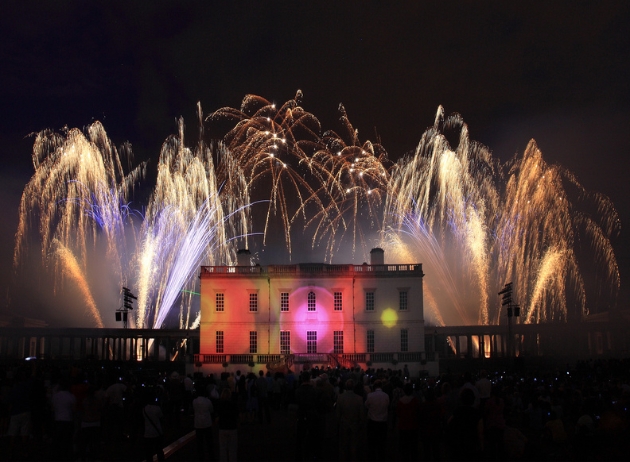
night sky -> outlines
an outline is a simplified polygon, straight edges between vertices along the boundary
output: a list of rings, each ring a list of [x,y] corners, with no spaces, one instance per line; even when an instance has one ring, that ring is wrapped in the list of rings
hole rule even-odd
[[[319,118],[324,128],[336,129],[338,103],[343,103],[361,139],[380,140],[393,161],[416,146],[424,130],[432,124],[439,104],[449,113],[460,113],[468,125],[471,139],[485,144],[502,162],[522,153],[529,139],[535,138],[547,163],[558,163],[570,170],[587,189],[603,193],[613,199],[622,223],[621,235],[613,240],[623,281],[620,306],[629,303],[630,246],[627,242],[630,214],[628,174],[630,144],[630,1],[593,1],[439,2],[427,1],[245,1],[4,1],[0,22],[0,161],[2,206],[0,266],[3,294],[9,284],[20,194],[33,172],[29,134],[46,128],[83,127],[99,119],[116,145],[130,141],[137,161],[149,159],[155,166],[162,142],[176,131],[176,118],[182,116],[194,128],[197,101],[206,114],[224,106],[239,107],[245,94],[255,94],[281,104],[303,90],[302,106]]]

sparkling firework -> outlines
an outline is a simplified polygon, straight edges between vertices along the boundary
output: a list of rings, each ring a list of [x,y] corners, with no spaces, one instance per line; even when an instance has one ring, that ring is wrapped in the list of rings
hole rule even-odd
[[[67,283],[77,285],[98,327],[103,325],[99,312],[113,314],[117,306],[97,305],[89,288],[104,278],[112,283],[111,292],[118,292],[122,286],[133,287],[138,294],[138,304],[134,326],[161,328],[173,310],[179,306],[179,327],[186,328],[194,325],[196,313],[191,313],[192,301],[191,289],[195,287],[199,266],[203,264],[231,264],[234,252],[228,244],[228,228],[234,236],[241,228],[237,220],[230,220],[236,213],[224,214],[212,161],[213,154],[222,150],[221,146],[210,148],[203,143],[203,135],[194,150],[184,147],[183,122],[181,120],[179,134],[166,140],[160,154],[156,186],[145,214],[128,207],[128,199],[134,187],[145,174],[146,167],[143,163],[125,175],[117,150],[112,145],[100,123],[89,126],[86,135],[75,129],[62,134],[45,131],[36,136],[33,154],[35,174],[26,187],[22,197],[13,266],[18,269],[26,251],[32,229],[38,229],[43,263],[54,274],[57,290]],[[228,205],[238,212],[242,207],[238,200],[248,201],[247,195],[236,198],[224,196]],[[126,144],[122,150],[129,158],[131,151]]]
[[[523,322],[565,321],[570,316],[588,312],[584,278],[580,270],[577,246],[579,241],[590,244],[588,267],[594,260],[602,277],[600,289],[605,288],[611,300],[615,299],[620,282],[617,264],[609,237],[619,231],[619,221],[614,207],[605,196],[587,193],[570,173],[560,167],[547,165],[533,139],[528,145],[523,155],[507,165],[506,180],[500,166],[485,147],[469,140],[467,127],[459,116],[445,117],[440,107],[434,126],[425,132],[414,154],[401,160],[392,171],[386,208],[385,244],[392,253],[423,262],[426,274],[425,285],[429,293],[428,304],[434,321],[440,324],[498,324],[502,315],[497,292],[506,282],[513,281],[516,300],[521,304]],[[590,200],[596,213],[588,216],[569,200],[568,187],[578,190],[581,201]],[[451,148],[444,133],[459,134],[458,146]]]
[[[138,293],[138,307],[133,326],[158,328],[173,322],[176,314],[181,329],[198,325],[195,297],[199,265],[232,264],[237,247],[248,247],[254,225],[262,229],[264,246],[280,228],[289,257],[296,238],[306,236],[314,248],[321,245],[329,262],[346,243],[363,258],[374,245],[386,247],[389,260],[424,263],[427,318],[439,325],[500,323],[501,315],[497,292],[508,280],[513,282],[517,301],[521,303],[524,323],[566,320],[571,311],[586,312],[588,292],[581,269],[578,243],[589,242],[589,266],[597,266],[600,293],[604,287],[613,301],[619,286],[619,273],[609,238],[618,231],[618,217],[607,197],[587,193],[570,173],[557,166],[548,166],[532,140],[523,155],[502,166],[485,147],[469,140],[467,128],[459,116],[445,117],[440,107],[434,126],[425,131],[415,152],[392,166],[382,145],[368,141],[361,142],[342,105],[339,109],[341,130],[323,130],[317,117],[301,108],[301,94],[279,106],[258,96],[246,95],[239,109],[221,108],[205,120],[232,124],[221,143],[209,146],[204,142],[202,113],[199,107],[200,138],[193,149],[185,146],[183,120],[179,121],[179,133],[166,140],[160,153],[156,184],[146,209],[141,212],[129,206],[130,196],[147,169],[144,163],[125,174],[118,154],[98,122],[88,127],[86,135],[75,129],[60,134],[45,130],[36,136],[33,153],[35,174],[23,192],[14,258],[16,269],[26,253],[30,230],[37,228],[44,266],[50,269],[60,288],[64,282],[78,286],[95,322],[112,307],[100,305],[90,292],[90,266],[98,256],[98,266],[110,273],[114,291],[125,285]],[[588,198],[595,212],[588,214],[576,207]],[[451,147],[444,133],[457,133],[457,146]],[[255,207],[265,207],[261,223],[255,219]],[[569,200],[568,188],[578,192],[579,202]],[[126,144],[120,151],[131,162],[131,151]],[[260,201],[264,206],[249,207]]]

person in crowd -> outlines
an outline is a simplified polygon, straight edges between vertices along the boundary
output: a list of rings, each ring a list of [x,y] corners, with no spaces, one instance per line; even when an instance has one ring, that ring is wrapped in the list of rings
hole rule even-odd
[[[142,411],[144,419],[144,452],[146,461],[152,461],[155,454],[157,458],[160,462],[166,459],[163,451],[163,437],[162,420],[164,416],[162,410],[156,402],[155,392],[148,392],[146,395],[146,400]]]
[[[258,418],[260,423],[264,423],[265,421],[270,424],[271,420],[271,414],[270,410],[268,381],[264,374],[263,370],[259,370],[259,376],[256,380],[256,386],[258,394]]]
[[[237,402],[232,397],[232,393],[229,388],[225,388],[222,392],[218,405],[217,414],[217,419],[219,430],[219,452],[221,461],[226,461],[233,462],[237,460],[238,434],[239,410]]]
[[[480,404],[482,410],[485,403],[491,396],[492,386],[492,382],[488,379],[488,375],[485,369],[480,372],[480,378],[475,382],[475,386],[479,392]]]
[[[367,395],[365,406],[367,410],[367,429],[368,447],[371,457],[375,460],[385,460],[386,458],[388,431],[388,411],[390,399],[388,395],[382,390],[382,380],[375,380],[373,387],[373,391]]]
[[[460,393],[460,404],[454,411],[447,425],[447,444],[451,459],[455,461],[473,461],[480,460],[483,450],[483,420],[480,411],[474,407],[475,403],[475,394],[471,388],[465,386]]]
[[[436,398],[435,389],[430,387],[425,390],[424,395],[425,400],[419,404],[419,426],[423,455],[422,460],[431,460],[435,461],[440,460],[441,454],[440,448],[442,441],[443,423],[444,415],[442,407]]]
[[[8,434],[11,440],[10,445],[11,458],[17,456],[19,451],[23,457],[28,454],[28,443],[31,421],[31,383],[27,377],[26,371],[19,369],[16,374],[15,381],[8,394],[7,406],[10,414],[8,429]]]
[[[414,395],[413,383],[406,383],[403,387],[404,395],[399,398],[396,406],[397,424],[399,435],[399,449],[400,459],[405,461],[416,460],[417,456],[419,419],[420,402]]]
[[[214,410],[212,402],[207,396],[206,387],[200,385],[197,389],[197,396],[192,402],[192,406],[194,414],[194,425],[197,444],[197,450],[198,460],[214,460],[214,456],[212,426],[213,414]]]
[[[99,460],[100,454],[101,430],[101,424],[102,412],[104,404],[101,398],[97,393],[97,389],[94,385],[90,385],[85,396],[82,401],[80,420],[79,437],[79,453],[81,461],[88,460]]]
[[[504,432],[506,424],[504,416],[505,406],[503,398],[501,396],[501,392],[498,386],[491,387],[491,394],[489,398],[484,401],[483,408],[484,429],[487,457],[490,460],[495,460],[499,461],[504,460],[505,456],[504,445]]]
[[[339,461],[359,461],[361,434],[364,430],[366,415],[363,398],[354,392],[355,384],[352,379],[346,380],[343,392],[338,395],[335,408],[338,424]]]
[[[54,454],[58,460],[73,460],[74,456],[73,446],[74,428],[74,419],[77,405],[75,396],[69,390],[69,383],[65,378],[59,382],[57,391],[52,395],[51,400],[54,416],[54,439],[55,449]]]

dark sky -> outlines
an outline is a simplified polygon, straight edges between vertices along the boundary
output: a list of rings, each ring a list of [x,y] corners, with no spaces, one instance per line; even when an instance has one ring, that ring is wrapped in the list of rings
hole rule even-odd
[[[293,97],[299,88],[304,92],[303,107],[318,117],[325,128],[335,128],[338,103],[343,103],[362,140],[379,138],[393,160],[415,147],[426,127],[432,124],[438,104],[444,106],[447,113],[460,112],[469,127],[471,138],[488,146],[501,161],[523,152],[528,140],[535,138],[547,162],[560,163],[572,171],[587,189],[602,192],[613,199],[622,220],[622,235],[614,241],[622,273],[622,286],[630,286],[630,246],[625,242],[630,219],[628,173],[630,139],[630,1],[608,1],[445,1],[275,1],[11,1],[4,1],[0,22],[0,157],[2,177],[1,275],[10,269],[20,193],[32,173],[30,133],[46,128],[81,127],[100,119],[114,143],[131,142],[137,159],[157,159],[161,143],[176,130],[175,119],[181,115],[194,127],[197,101],[207,113],[224,106],[238,107],[244,95],[251,93],[281,103]]]

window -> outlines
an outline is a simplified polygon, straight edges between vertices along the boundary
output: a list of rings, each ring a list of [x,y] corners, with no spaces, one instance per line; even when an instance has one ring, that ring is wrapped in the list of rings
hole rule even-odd
[[[250,354],[256,354],[257,352],[257,331],[250,331]]]
[[[287,292],[283,292],[281,293],[280,302],[281,300],[280,306],[281,304],[280,311],[283,312],[288,312],[289,310],[289,293]]]
[[[342,300],[342,292],[334,292],[334,311],[342,311],[342,305],[343,307]]]
[[[399,290],[399,310],[404,311],[408,310],[408,291],[406,290]]]
[[[374,330],[368,330],[367,333],[367,352],[370,353],[374,353]]]
[[[365,300],[366,306],[365,304],[366,311],[374,311],[375,303],[375,295],[374,291],[369,291],[365,293],[366,298]]]
[[[407,352],[408,350],[408,329],[401,329],[401,352]]]
[[[280,353],[285,355],[290,354],[290,331],[281,331],[280,334]]]
[[[258,293],[250,293],[249,296],[249,311],[252,312],[257,312],[258,310]]]
[[[307,353],[317,353],[317,332],[315,331],[307,331]]]
[[[334,331],[334,353],[337,354],[342,354],[343,352],[343,331]]]
[[[224,294],[222,293],[216,293],[215,296],[215,303],[216,311],[219,312],[223,312],[224,310]]]
[[[307,302],[308,307],[308,311],[316,311],[316,298],[315,293],[311,291],[311,292],[308,293],[308,304]]]
[[[224,335],[223,331],[216,331],[216,353],[223,353],[224,351]]]

